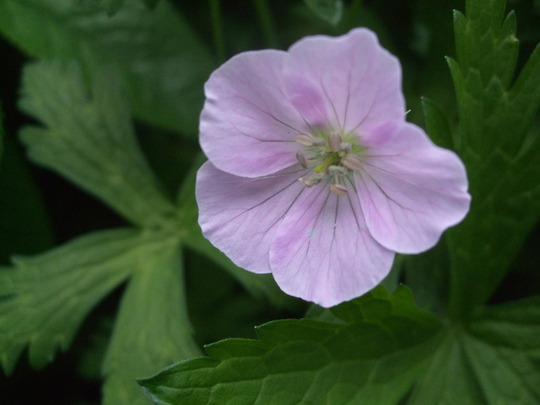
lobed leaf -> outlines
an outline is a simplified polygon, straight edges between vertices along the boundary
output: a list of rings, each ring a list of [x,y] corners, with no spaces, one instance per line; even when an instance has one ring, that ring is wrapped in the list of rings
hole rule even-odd
[[[473,199],[469,215],[461,225],[449,231],[447,237],[452,265],[452,285],[450,297],[451,314],[455,317],[467,317],[472,307],[486,302],[501,281],[528,234],[540,216],[540,206],[537,202],[540,197],[540,140],[537,127],[531,128],[540,106],[540,49],[534,52],[519,75],[514,79],[519,41],[515,38],[515,15],[511,13],[504,17],[505,0],[468,0],[466,16],[455,13],[457,60],[448,59],[455,86],[461,127],[454,145],[467,167],[471,192]]]
[[[202,87],[214,65],[211,55],[207,48],[193,32],[181,14],[168,1],[143,0],[155,8],[149,10],[142,0],[127,0],[114,16],[109,16],[100,4],[93,2],[79,2],[71,0],[0,0],[0,31],[29,55],[44,59],[76,60],[80,62],[86,75],[92,77],[103,65],[112,64],[119,70],[132,109],[137,117],[152,124],[193,136],[197,135],[198,117],[203,101]]]
[[[390,296],[380,287],[363,297],[332,309],[334,317],[330,323],[305,319],[270,322],[257,329],[259,340],[229,339],[207,346],[208,357],[183,361],[139,382],[147,394],[156,404],[221,404],[225,403],[290,404],[366,404],[405,405],[498,404],[519,405],[539,403],[540,396],[540,297],[477,311],[468,323],[440,325],[432,316],[413,306],[410,291],[402,287]]]
[[[80,69],[75,63],[65,67],[58,63],[41,62],[29,65],[24,70],[21,108],[42,122],[46,127],[24,127],[21,132],[21,138],[28,148],[29,157],[34,161],[57,172],[98,197],[114,208],[122,215],[133,222],[146,227],[169,226],[176,210],[164,196],[158,183],[147,164],[136,142],[128,110],[121,93],[114,70],[102,68],[90,86],[86,86]]]
[[[7,374],[11,371],[24,348],[28,347],[30,363],[36,368],[44,366],[53,359],[58,349],[67,350],[81,322],[94,305],[141,266],[141,259],[159,249],[163,242],[161,238],[149,232],[140,232],[130,229],[103,231],[80,237],[64,245],[42,254],[30,257],[13,257],[13,266],[0,270],[0,360]]]
[[[314,403],[351,404],[392,404],[402,398],[422,371],[422,367],[432,350],[440,325],[432,316],[415,308],[407,291],[403,287],[390,297],[383,289],[376,289],[365,297],[334,309],[343,323],[327,323],[310,320],[287,320],[271,322],[257,329],[259,340],[228,339],[206,347],[209,357],[184,361],[140,382],[146,393],[157,404],[222,404],[226,403],[291,404]]]
[[[134,273],[123,296],[119,313],[103,366],[103,373],[106,379],[103,389],[104,394],[103,405],[127,404],[134,405],[148,403],[134,379],[156,372],[167,365],[201,354],[193,340],[191,326],[186,307],[183,274],[181,267],[182,260],[177,240],[163,242],[153,250],[139,255],[138,267]]]

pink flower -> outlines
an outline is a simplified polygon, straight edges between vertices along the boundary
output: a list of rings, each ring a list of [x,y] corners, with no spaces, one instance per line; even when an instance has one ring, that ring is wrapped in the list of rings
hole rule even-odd
[[[398,60],[380,46],[375,35],[367,29],[357,29],[341,37],[312,36],[298,41],[288,51],[266,50],[241,53],[213,72],[205,87],[206,100],[200,120],[200,143],[209,160],[198,171],[196,195],[200,210],[199,221],[204,235],[237,265],[255,273],[272,273],[277,283],[286,293],[329,307],[361,295],[376,286],[389,272],[395,253],[419,253],[434,246],[445,229],[460,222],[468,211],[470,200],[464,166],[454,153],[434,145],[420,128],[405,121],[405,107],[401,87],[401,72]]]

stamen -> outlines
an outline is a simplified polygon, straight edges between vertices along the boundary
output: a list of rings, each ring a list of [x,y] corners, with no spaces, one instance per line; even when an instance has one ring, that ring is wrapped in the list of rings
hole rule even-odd
[[[305,168],[309,167],[308,166],[308,163],[306,157],[301,152],[297,152],[296,155],[297,159],[302,167]]]
[[[348,193],[346,187],[340,184],[331,184],[329,187],[331,192],[336,195],[339,196],[346,196]]]
[[[351,143],[347,142],[342,142],[340,145],[340,151],[344,152],[348,152],[351,151],[352,147]]]
[[[333,175],[347,175],[348,173],[347,169],[345,167],[341,166],[332,165],[328,167],[328,169],[329,173]]]
[[[355,171],[359,171],[361,170],[363,165],[361,160],[358,156],[351,154],[346,154],[341,160],[341,164],[345,167],[351,170]]]
[[[312,135],[306,134],[301,134],[296,137],[296,143],[297,143],[302,146],[307,147],[312,147],[314,144],[314,139]]]
[[[340,150],[340,146],[343,140],[339,134],[337,134],[333,133],[329,135],[328,140],[330,148],[333,152],[337,152]]]
[[[313,138],[313,146],[318,147],[324,146],[325,144],[325,140],[319,137],[315,138]]]
[[[324,173],[317,173],[312,176],[308,178],[306,178],[302,177],[297,180],[307,187],[311,187],[319,183],[324,179],[325,175]]]

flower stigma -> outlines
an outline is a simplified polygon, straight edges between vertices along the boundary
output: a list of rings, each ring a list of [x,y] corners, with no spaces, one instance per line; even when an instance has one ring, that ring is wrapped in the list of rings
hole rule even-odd
[[[309,134],[301,134],[296,137],[296,142],[302,149],[296,153],[298,162],[305,169],[309,169],[311,174],[298,179],[305,187],[311,187],[324,181],[325,185],[328,185],[330,191],[337,196],[346,196],[348,193],[346,183],[351,177],[353,173],[362,170],[362,162],[361,158],[362,154],[367,148],[357,144],[358,136],[352,132],[346,134],[342,131],[338,132],[331,130],[329,131],[319,131],[316,136]]]

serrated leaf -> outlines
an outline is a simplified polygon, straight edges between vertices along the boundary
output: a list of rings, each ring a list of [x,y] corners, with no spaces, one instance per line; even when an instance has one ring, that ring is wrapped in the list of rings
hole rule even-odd
[[[185,361],[167,369],[155,376],[141,381],[141,385],[156,404],[223,404],[228,403],[289,404],[312,403],[353,404],[393,404],[403,397],[422,370],[423,363],[431,352],[440,324],[430,315],[415,308],[408,292],[403,287],[390,297],[383,289],[378,289],[364,297],[336,308],[336,313],[346,321],[340,324],[305,320],[290,320],[270,322],[257,329],[259,340],[229,339],[206,347],[210,357]]]
[[[455,14],[457,60],[448,59],[455,86],[460,120],[460,127],[455,146],[467,167],[472,198],[471,211],[463,223],[449,231],[447,235],[452,265],[452,287],[450,298],[452,317],[467,317],[473,306],[485,303],[501,281],[528,234],[540,216],[540,139],[537,128],[530,129],[540,106],[540,50],[536,50],[514,82],[518,42],[515,36],[515,16],[511,13],[504,18],[505,2],[501,0],[468,0],[467,15]]]
[[[259,340],[228,339],[207,347],[208,357],[184,361],[140,382],[154,404],[209,404],[242,403],[319,404],[452,405],[457,403],[467,405],[490,404],[521,405],[539,403],[540,396],[540,297],[477,311],[468,323],[441,325],[430,316],[414,307],[409,289],[400,288],[390,298],[384,289],[378,288],[363,297],[332,309],[334,316],[342,321],[322,322],[307,320],[275,321],[258,328]]]
[[[234,264],[221,252],[217,249],[204,237],[198,224],[198,209],[195,197],[195,185],[197,170],[205,159],[201,154],[195,161],[182,186],[178,195],[179,214],[181,222],[186,233],[182,241],[186,247],[204,256],[220,266],[225,270],[247,289],[246,290],[255,296],[263,297],[267,299],[279,308],[284,308],[291,305],[293,300],[281,291],[270,274],[261,275],[252,273],[240,268]]]
[[[341,20],[343,9],[343,4],[342,0],[304,0],[307,6],[319,17],[330,24],[335,25]]]
[[[30,55],[44,59],[79,60],[87,76],[93,76],[103,65],[114,64],[120,72],[132,108],[137,117],[156,125],[195,136],[197,132],[198,118],[203,101],[203,86],[214,64],[211,55],[200,39],[193,32],[185,20],[169,2],[161,1],[152,11],[140,0],[127,0],[120,10],[111,18],[100,4],[89,2],[75,2],[71,0],[0,0],[0,29],[5,36]],[[149,4],[155,1],[146,0]]]
[[[37,368],[45,365],[53,359],[58,349],[66,350],[83,319],[95,304],[139,267],[141,258],[155,251],[163,242],[161,238],[148,232],[140,232],[129,229],[101,231],[78,238],[62,246],[42,254],[31,257],[14,257],[12,268],[3,268],[0,272],[0,359],[6,372],[10,372],[24,348],[28,346],[30,363]]]
[[[166,199],[145,160],[136,142],[128,110],[123,98],[114,70],[104,68],[97,75],[90,86],[86,86],[80,69],[75,63],[64,67],[59,63],[41,62],[29,65],[24,70],[22,96],[20,104],[24,110],[42,122],[46,127],[24,127],[21,132],[21,138],[28,148],[29,157],[34,161],[59,173],[106,202],[129,220],[146,227],[168,226],[169,219],[174,217],[174,207]]]
[[[178,361],[199,355],[200,351],[193,341],[191,327],[184,300],[184,284],[179,245],[176,240],[162,242],[154,251],[139,256],[139,267],[131,279],[122,300],[111,342],[103,366],[103,372],[106,378],[104,386],[104,405],[130,404],[129,405],[148,404],[148,400],[142,394],[135,379],[155,372],[168,365]]]

